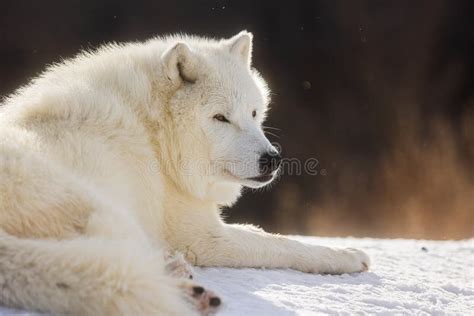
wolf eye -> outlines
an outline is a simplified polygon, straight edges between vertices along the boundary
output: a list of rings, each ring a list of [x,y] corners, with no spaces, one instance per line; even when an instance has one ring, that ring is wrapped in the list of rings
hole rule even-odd
[[[216,114],[213,118],[218,121],[226,123],[230,123],[230,122],[224,115],[220,114]]]
[[[254,117],[255,119],[257,112],[256,114],[256,110],[255,109],[252,113],[252,117]]]

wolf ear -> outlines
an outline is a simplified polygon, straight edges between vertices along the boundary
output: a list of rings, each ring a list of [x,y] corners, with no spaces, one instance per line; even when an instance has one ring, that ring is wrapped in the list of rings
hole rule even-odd
[[[174,85],[178,85],[182,82],[194,83],[197,78],[197,73],[196,69],[197,63],[196,57],[191,51],[188,45],[184,43],[179,42],[164,52],[161,58],[163,63],[165,73],[167,77]]]
[[[241,32],[229,39],[227,41],[230,53],[238,57],[250,68],[251,63],[252,53],[252,42],[253,36],[251,32],[245,31],[241,31]]]

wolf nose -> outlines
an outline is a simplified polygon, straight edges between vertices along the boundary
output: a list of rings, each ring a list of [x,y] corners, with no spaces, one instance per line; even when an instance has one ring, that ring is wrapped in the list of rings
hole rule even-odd
[[[282,158],[280,154],[276,151],[265,152],[260,158],[259,161],[259,166],[261,174],[270,174],[274,171],[278,169],[281,163]]]

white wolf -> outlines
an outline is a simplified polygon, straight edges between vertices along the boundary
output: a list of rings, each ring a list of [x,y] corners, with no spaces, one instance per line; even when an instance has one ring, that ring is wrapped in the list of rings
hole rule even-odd
[[[60,314],[87,315],[186,315],[211,313],[222,303],[215,294],[195,284],[188,278],[191,271],[183,257],[196,266],[291,268],[310,273],[347,273],[367,270],[370,258],[362,252],[352,249],[334,249],[308,245],[246,225],[231,225],[223,222],[219,209],[236,201],[243,186],[255,188],[269,184],[278,170],[280,157],[264,135],[261,125],[265,118],[268,101],[268,89],[263,79],[251,66],[252,34],[244,31],[229,39],[214,40],[188,36],[175,36],[122,45],[113,44],[52,66],[40,76],[5,100],[0,115],[0,304]]]

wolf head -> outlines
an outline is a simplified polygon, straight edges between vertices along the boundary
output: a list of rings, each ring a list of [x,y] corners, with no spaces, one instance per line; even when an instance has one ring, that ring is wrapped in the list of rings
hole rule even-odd
[[[212,199],[224,204],[230,204],[238,197],[241,186],[256,188],[269,184],[274,178],[278,170],[281,159],[280,154],[265,136],[262,125],[267,113],[269,100],[269,91],[265,82],[257,71],[251,67],[252,51],[252,33],[243,31],[231,38],[219,41],[188,37],[168,41],[167,48],[161,56],[163,81],[167,85],[166,91],[172,91],[166,96],[164,122],[166,132],[168,159],[172,160],[174,168],[173,176],[179,184],[199,197]]]

